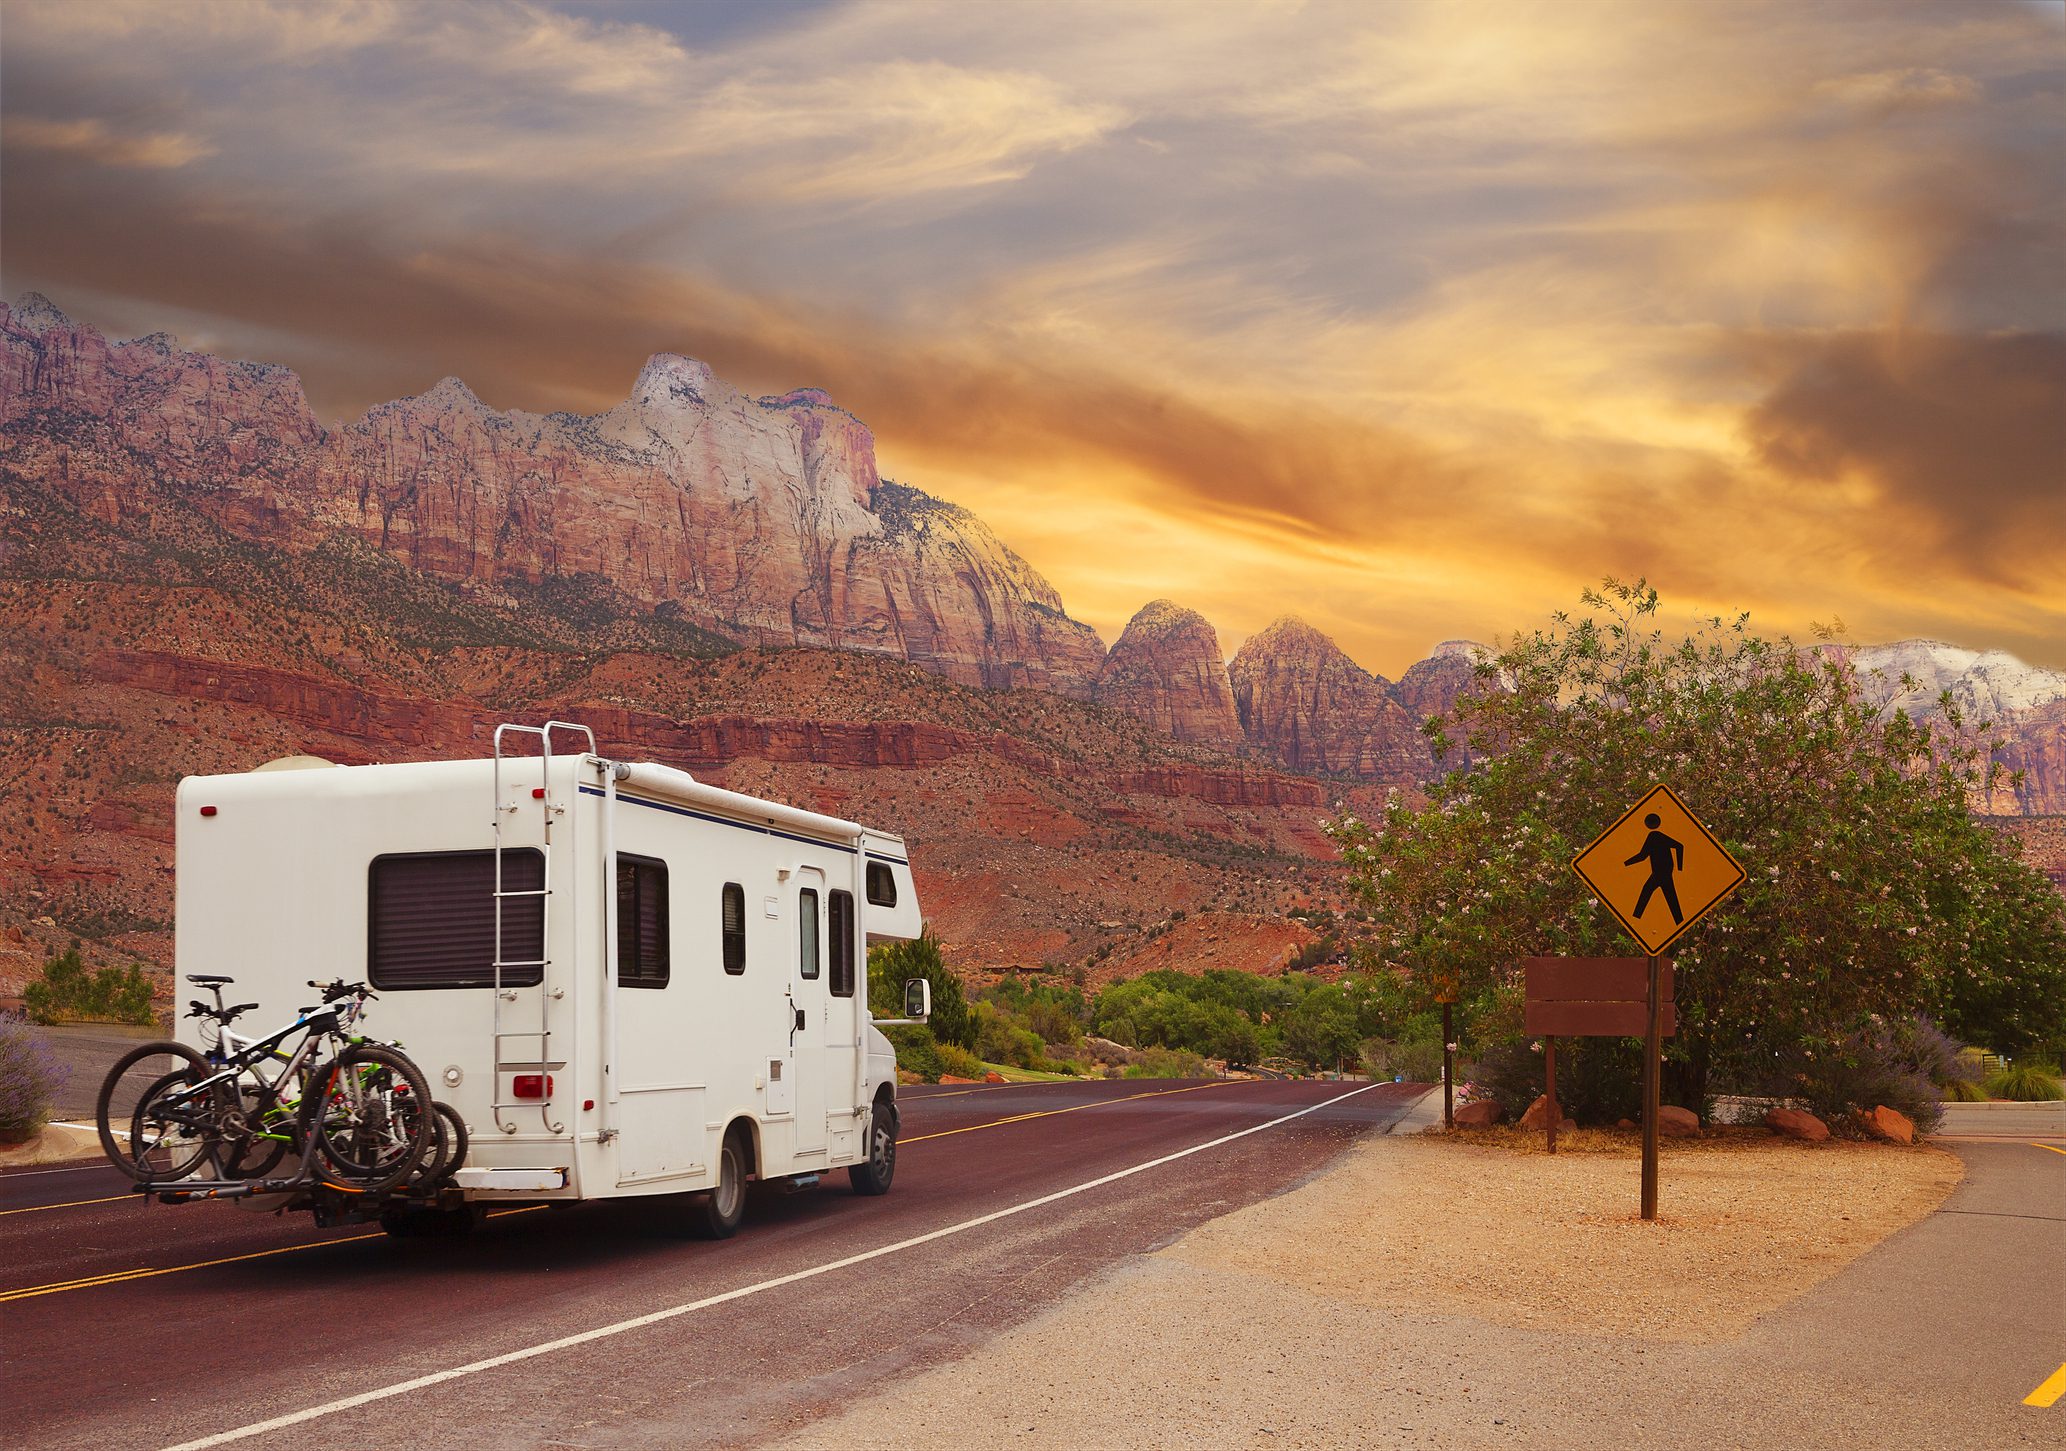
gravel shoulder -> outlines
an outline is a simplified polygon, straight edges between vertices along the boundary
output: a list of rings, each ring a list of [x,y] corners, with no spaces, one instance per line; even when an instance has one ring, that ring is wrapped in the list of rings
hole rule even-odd
[[[1664,1146],[1659,1223],[1641,1223],[1634,1152],[1527,1154],[1426,1139],[1371,1137],[1303,1187],[1209,1222],[972,1352],[778,1442],[782,1446],[962,1448],[995,1442],[1096,1447],[1597,1447],[1612,1438],[1668,1447],[1950,1444],[1982,1434],[1990,1445],[2055,1445],[2056,1425],[2040,1424],[1988,1390],[1888,1385],[1853,1294],[1828,1297],[1841,1310],[1818,1312],[1812,1290],[1856,1265],[1847,1282],[1875,1288],[1889,1277],[1856,1262],[1883,1244],[1899,1295],[1900,1255],[1930,1252],[1915,1223],[1973,1223],[1933,1213],[1961,1181],[1960,1159],[1937,1149],[1837,1144],[1811,1148],[1770,1139]],[[1853,1335],[1860,1375],[1828,1368]],[[1795,1373],[1805,1352],[1818,1373]]]

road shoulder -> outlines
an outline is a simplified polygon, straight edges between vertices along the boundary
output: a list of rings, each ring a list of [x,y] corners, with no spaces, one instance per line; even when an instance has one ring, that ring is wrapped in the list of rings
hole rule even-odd
[[[2011,1145],[1958,1151],[1970,1175],[1946,1201],[1958,1169],[1937,1151],[1857,1150],[1912,1171],[1876,1185],[1882,1198],[1908,1180],[1905,1228],[1775,1250],[1750,1201],[1740,1227],[1710,1226],[1749,1259],[1736,1312],[1709,1326],[1671,1310],[1682,1286],[1628,1252],[1644,1233],[1668,1256],[1690,1226],[1600,1223],[1599,1302],[1537,1320],[1480,1313],[1530,1276],[1533,1235],[1518,1223],[1507,1233],[1501,1260],[1416,1268],[1380,1295],[1342,1265],[1374,1263],[1362,1246],[1433,1256],[1437,1245],[1399,1240],[1484,1207],[1436,1202],[1413,1177],[1446,1148],[1374,1136],[1306,1187],[1205,1224],[1158,1254],[1137,1260],[971,1355],[807,1428],[782,1446],[962,1448],[972,1440],[1101,1446],[1591,1447],[1632,1437],[1663,1447],[1961,1444],[2057,1446],[2062,1424],[2051,1413],[2019,1404],[2066,1336],[2066,1255],[2066,1226],[2042,1216],[2015,1219],[2016,1241],[2005,1243],[1989,1218],[2036,1196],[2058,1214],[2057,1175],[2027,1146],[2028,1164],[1998,1159]],[[1975,1323],[2016,1323],[2017,1359],[1978,1339],[1946,1334],[1948,1305],[1964,1304]],[[1800,1268],[1798,1288],[1776,1295],[1767,1269],[1776,1257]],[[1687,1181],[1689,1156],[1666,1157],[1666,1199]],[[1599,1312],[1616,1301],[1631,1308],[1619,1319]]]

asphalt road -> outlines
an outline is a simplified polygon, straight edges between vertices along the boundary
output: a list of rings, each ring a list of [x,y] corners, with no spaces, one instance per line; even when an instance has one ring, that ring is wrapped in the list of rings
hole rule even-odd
[[[6,1328],[0,1388],[8,1447],[306,1446],[309,1442],[510,1448],[740,1446],[795,1428],[890,1379],[947,1358],[1037,1311],[1117,1258],[1152,1250],[1203,1220],[1300,1182],[1364,1133],[1398,1118],[1419,1089],[1334,1083],[1183,1083],[1132,1081],[905,1091],[904,1138],[895,1188],[882,1199],[853,1196],[840,1174],[798,1194],[758,1188],[742,1233],[716,1245],[678,1238],[665,1201],[506,1211],[462,1240],[392,1242],[366,1226],[319,1232],[304,1216],[261,1216],[226,1204],[140,1205],[110,1169],[24,1171],[0,1176],[0,1300]],[[210,1439],[355,1396],[366,1401],[227,1442]]]

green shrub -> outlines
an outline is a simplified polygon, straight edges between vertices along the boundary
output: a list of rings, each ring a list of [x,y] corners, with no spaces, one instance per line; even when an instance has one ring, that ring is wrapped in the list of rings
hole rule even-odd
[[[1773,1054],[1773,1067],[1751,1089],[1760,1096],[1798,1098],[1815,1115],[1832,1122],[1853,1110],[1865,1111],[1882,1104],[1907,1116],[1922,1133],[1934,1130],[1942,1116],[1941,1090],[1930,1074],[1941,1055],[1941,1035],[1924,1019],[1912,1018],[1883,1022],[1875,1019],[1831,1042],[1815,1047],[1804,1041],[1789,1042]]]
[[[89,970],[83,962],[77,943],[64,953],[46,960],[40,978],[29,983],[23,992],[29,1019],[46,1025],[64,1021],[96,1021],[148,1025],[155,1021],[151,985],[140,964]]]
[[[1364,1070],[1374,1079],[1390,1079],[1396,1076],[1415,1083],[1439,1082],[1442,1070],[1442,1045],[1438,1040],[1427,1039],[1403,1042],[1374,1038],[1364,1041],[1360,1055]]]
[[[942,959],[937,942],[928,929],[918,939],[882,944],[871,949],[868,960],[869,1007],[877,1017],[902,1017],[904,981],[922,977],[931,983],[932,1011],[929,1026],[935,1041],[956,1043],[970,1050],[976,1049],[976,1026],[960,983]]]
[[[2008,1066],[1987,1079],[1984,1086],[1988,1095],[1997,1099],[2028,1102],[2041,1101],[2058,1101],[2066,1098],[2066,1083],[2034,1062]]]
[[[1944,1102],[1983,1102],[1988,1100],[1988,1095],[1981,1085],[1960,1077],[1939,1085]]]
[[[928,1028],[917,1024],[883,1029],[896,1051],[897,1068],[915,1075],[925,1082],[936,1082],[944,1070],[941,1047]]]
[[[987,1071],[984,1061],[975,1054],[953,1043],[939,1043],[936,1050],[940,1074],[972,1079],[981,1080]]]
[[[43,1129],[56,1096],[69,1077],[69,1068],[56,1060],[45,1043],[24,1020],[10,1015],[0,1015],[0,1143],[24,1142]]]
[[[1204,1061],[1198,1054],[1178,1049],[1149,1048],[1143,1050],[1139,1058],[1125,1067],[1122,1076],[1129,1079],[1152,1078],[1196,1078],[1205,1076]]]

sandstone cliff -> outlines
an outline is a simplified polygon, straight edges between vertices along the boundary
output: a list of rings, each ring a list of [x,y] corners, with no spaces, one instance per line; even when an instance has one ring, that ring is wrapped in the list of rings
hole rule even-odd
[[[1231,747],[1245,739],[1216,632],[1204,616],[1166,600],[1156,600],[1135,615],[1109,653],[1096,683],[1094,700],[1130,713],[1178,740]]]
[[[1435,762],[1417,721],[1393,698],[1388,682],[1361,669],[1331,639],[1301,620],[1286,616],[1245,642],[1228,667],[1241,725],[1248,739],[1292,769],[1405,783],[1426,781],[1435,773]]]
[[[1054,589],[969,512],[878,478],[870,431],[815,389],[754,399],[726,385],[699,362],[664,354],[649,361],[625,402],[596,417],[495,411],[453,378],[334,431],[319,425],[291,371],[181,351],[164,335],[115,344],[32,294],[0,314],[0,463],[105,523],[145,521],[173,497],[234,534],[298,553],[351,537],[424,572],[494,594],[592,578],[645,607],[669,606],[689,621],[737,640],[848,647],[902,656],[964,683],[1088,695],[1105,653],[1094,631],[1068,618]]]

